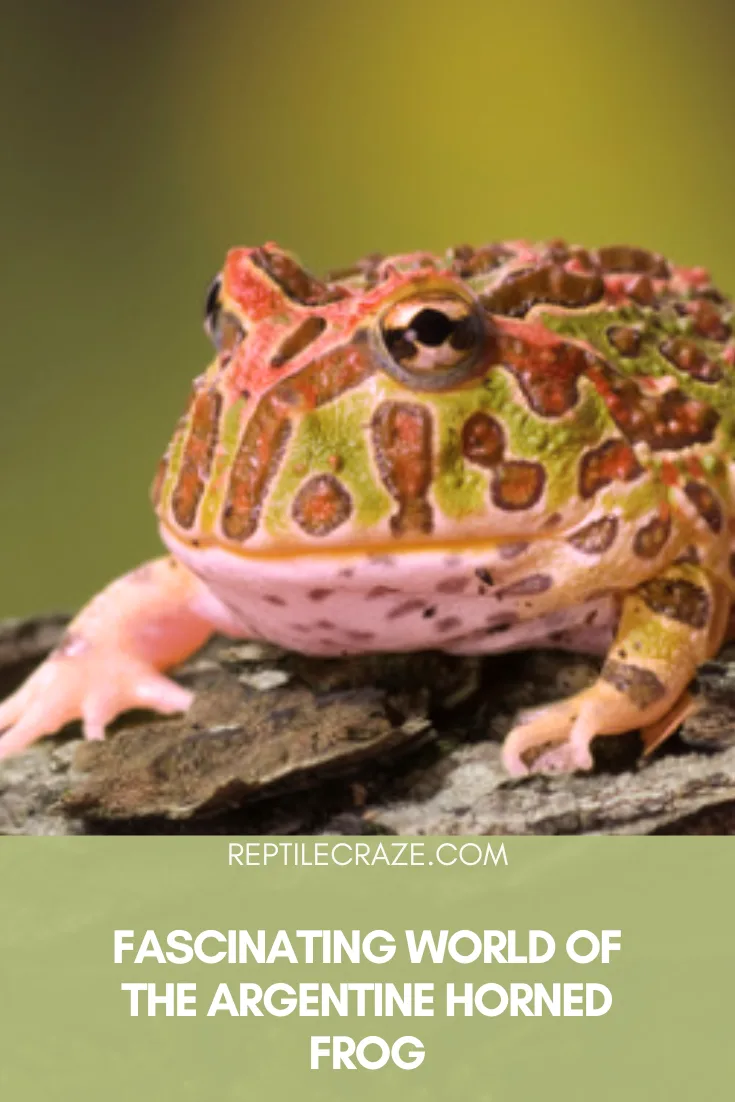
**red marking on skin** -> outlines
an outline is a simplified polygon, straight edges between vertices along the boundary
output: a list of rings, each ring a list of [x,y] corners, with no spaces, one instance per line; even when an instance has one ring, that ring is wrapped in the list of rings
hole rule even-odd
[[[696,289],[704,288],[709,286],[711,282],[711,278],[708,270],[701,266],[691,267],[686,267],[678,266],[674,268],[674,274],[683,285]]]
[[[681,478],[680,472],[672,461],[668,460],[663,460],[661,464],[661,478],[665,485],[672,487],[680,484]]]
[[[613,480],[628,480],[640,467],[632,449],[627,444],[621,444],[620,447],[611,452],[608,462],[604,467],[605,472]]]
[[[533,346],[539,349],[545,348],[554,349],[564,343],[559,336],[539,322],[534,320],[517,319],[498,315],[494,320],[499,338],[506,337],[510,340],[518,339],[528,346]]]
[[[288,301],[285,295],[272,285],[265,273],[257,268],[250,259],[254,249],[236,248],[228,252],[223,270],[223,282],[226,293],[232,296],[245,312],[249,320],[256,322],[264,320],[283,310]]]

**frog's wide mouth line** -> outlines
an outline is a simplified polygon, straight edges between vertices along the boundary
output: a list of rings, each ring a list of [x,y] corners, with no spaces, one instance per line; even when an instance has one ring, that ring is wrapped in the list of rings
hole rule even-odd
[[[360,546],[345,544],[319,548],[301,546],[297,544],[285,546],[278,550],[250,550],[221,540],[213,536],[200,536],[188,538],[162,520],[160,526],[170,537],[174,543],[194,551],[218,550],[253,562],[287,562],[295,559],[308,560],[326,560],[343,559],[383,561],[388,559],[396,560],[413,555],[486,555],[501,547],[517,544],[521,541],[529,544],[553,536],[553,532],[515,534],[507,537],[482,540],[445,540],[429,542],[402,542],[398,547],[395,541],[381,541]]]

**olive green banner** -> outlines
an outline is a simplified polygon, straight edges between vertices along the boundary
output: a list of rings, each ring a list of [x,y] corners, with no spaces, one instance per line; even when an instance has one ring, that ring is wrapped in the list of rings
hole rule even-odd
[[[24,1102],[148,1100],[344,1099],[470,1099],[474,1102],[512,1102],[538,1097],[550,1100],[726,1100],[733,1096],[735,848],[729,839],[300,839],[10,839],[0,842],[0,1097]]]

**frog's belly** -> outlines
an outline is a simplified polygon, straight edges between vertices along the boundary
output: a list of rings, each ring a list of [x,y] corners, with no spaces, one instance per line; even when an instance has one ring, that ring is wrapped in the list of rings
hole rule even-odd
[[[552,646],[603,654],[610,644],[617,614],[610,596],[538,615],[534,610],[533,593],[504,594],[502,586],[487,586],[478,575],[488,554],[407,552],[400,555],[305,556],[280,559],[239,556],[216,547],[192,548],[164,532],[164,538],[176,556],[204,581],[210,597],[202,611],[222,630],[243,637],[267,640],[293,650],[316,655],[343,655],[368,652],[438,649],[461,654],[491,653],[532,646]]]

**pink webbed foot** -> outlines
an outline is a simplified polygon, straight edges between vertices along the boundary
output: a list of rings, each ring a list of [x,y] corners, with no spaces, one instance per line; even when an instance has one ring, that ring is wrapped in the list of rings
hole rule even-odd
[[[81,718],[85,739],[103,739],[106,725],[123,711],[134,708],[144,708],[167,714],[188,710],[194,695],[144,662],[120,652],[106,653],[84,643],[76,644],[83,652],[75,654],[73,640],[66,654],[63,648],[50,656],[29,678],[21,688],[0,706],[0,758],[19,752],[41,737],[55,732],[72,720]]]
[[[86,739],[102,739],[106,725],[122,712],[138,707],[168,714],[188,710],[193,694],[161,674],[196,651],[212,633],[213,626],[203,608],[208,598],[199,580],[170,558],[149,563],[112,583],[77,616],[61,644],[12,696],[0,704],[0,759],[19,751],[45,735],[52,734],[72,720],[81,719]]]

